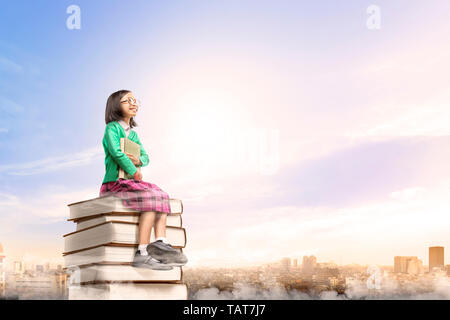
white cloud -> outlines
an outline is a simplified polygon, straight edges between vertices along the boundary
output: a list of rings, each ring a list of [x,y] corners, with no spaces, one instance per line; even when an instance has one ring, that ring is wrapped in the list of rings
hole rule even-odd
[[[355,110],[353,122],[345,131],[345,136],[355,139],[387,139],[395,137],[412,136],[437,136],[450,134],[450,129],[446,120],[450,117],[449,95],[447,85],[448,73],[450,69],[450,64],[447,57],[450,53],[450,45],[446,42],[439,41],[441,35],[433,30],[419,30],[421,37],[415,35],[404,38],[396,44],[390,44],[382,55],[377,51],[360,61],[354,69],[354,76],[363,84],[366,92],[366,101],[362,101],[361,110]],[[448,26],[444,23],[439,28],[440,32],[448,31]]]
[[[18,64],[13,61],[1,56],[0,57],[0,70],[1,70],[12,73],[23,73],[24,71],[24,67]]]
[[[2,97],[0,97],[0,109],[3,114],[10,114],[14,115],[20,113],[21,113],[24,111],[24,107],[17,103],[9,99]]]
[[[0,206],[10,206],[17,205],[20,203],[18,197],[14,195],[6,193],[0,193]]]
[[[215,287],[211,287],[197,291],[192,299],[197,300],[254,300],[252,299],[261,300],[311,300],[312,298],[306,293],[296,290],[286,290],[283,285],[274,281],[259,279],[261,282],[265,283],[268,289],[262,290],[258,287],[241,282],[234,283],[232,291],[220,290]],[[329,298],[333,293],[329,292]],[[336,296],[336,291],[333,296]],[[256,309],[255,311],[254,310],[256,316]],[[261,312],[259,309],[258,313]]]
[[[345,136],[353,140],[369,139],[384,140],[400,137],[411,136],[439,136],[450,135],[450,128],[448,125],[448,120],[450,116],[449,96],[430,100],[426,103],[417,105],[409,104],[388,105],[382,104],[366,108],[367,115],[360,124],[349,129],[345,132]]]
[[[66,206],[71,203],[98,197],[99,188],[89,188],[81,190],[71,191],[66,186],[60,185],[50,185],[42,188],[34,194],[27,196],[16,195],[5,193],[0,193],[0,219],[3,233],[6,231],[5,226],[7,226],[9,230],[13,230],[22,223],[40,225],[59,221],[63,221],[69,218],[69,208]]]
[[[404,200],[408,200],[416,198],[426,192],[426,189],[425,189],[421,187],[410,187],[412,188],[408,188],[392,192],[389,196],[394,199]]]
[[[11,175],[15,175],[24,176],[45,173],[71,167],[81,166],[89,164],[97,157],[104,156],[104,150],[100,147],[94,147],[78,152],[59,156],[55,156],[29,162],[25,163],[12,164],[4,165],[0,165],[0,173]]]

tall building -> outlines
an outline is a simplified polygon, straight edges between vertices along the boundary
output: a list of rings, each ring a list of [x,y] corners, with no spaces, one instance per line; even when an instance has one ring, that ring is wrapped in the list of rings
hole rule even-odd
[[[410,260],[407,267],[407,273],[410,274],[424,274],[423,261],[416,258],[411,260]]]
[[[295,268],[297,268],[298,264],[298,259],[293,259],[292,266]]]
[[[23,274],[25,270],[25,266],[23,261],[14,261],[14,269],[13,267],[14,273],[15,275],[19,275]]]
[[[423,274],[423,264],[421,260],[420,260],[415,256],[395,256],[394,259],[394,272],[397,273],[419,274]]]
[[[288,258],[283,258],[281,261],[281,266],[284,270],[288,270],[291,264],[290,259],[291,258],[286,257]]]
[[[6,280],[5,276],[5,272],[3,264],[3,261],[6,256],[5,256],[2,244],[0,242],[0,296],[4,296],[5,294]]]
[[[42,265],[36,265],[36,273],[44,273],[44,266]]]
[[[314,271],[316,267],[317,263],[316,257],[312,255],[310,256],[303,256],[302,267],[302,272],[308,274],[312,274]]]
[[[433,269],[435,267],[443,269],[444,267],[444,247],[440,246],[432,246],[434,247],[429,247],[429,271],[430,273]]]

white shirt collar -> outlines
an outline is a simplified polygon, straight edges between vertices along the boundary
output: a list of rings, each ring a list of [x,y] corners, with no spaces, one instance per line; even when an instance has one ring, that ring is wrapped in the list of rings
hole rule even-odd
[[[121,120],[118,121],[118,122],[123,128],[127,134],[127,136],[130,130],[130,127],[125,121]]]
[[[120,123],[125,130],[129,129],[130,127],[125,121],[121,120],[118,120],[120,121],[116,121]]]

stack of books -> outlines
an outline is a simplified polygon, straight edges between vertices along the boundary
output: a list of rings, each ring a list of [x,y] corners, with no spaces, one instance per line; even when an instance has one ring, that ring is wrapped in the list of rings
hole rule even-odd
[[[70,212],[70,220],[76,224],[76,230],[71,233],[64,235],[64,251],[63,255],[66,269],[70,275],[68,283],[68,299],[149,299],[154,300],[163,299],[168,300],[172,299],[181,300],[187,299],[188,294],[187,287],[183,282],[182,267],[175,267],[171,270],[155,270],[131,266],[138,244],[138,227],[140,213],[124,206],[122,198],[112,195],[69,204]],[[186,233],[182,225],[182,201],[175,199],[170,199],[171,213],[167,215],[166,226],[166,237],[174,249],[182,251],[186,244]],[[150,242],[156,241],[153,227]]]

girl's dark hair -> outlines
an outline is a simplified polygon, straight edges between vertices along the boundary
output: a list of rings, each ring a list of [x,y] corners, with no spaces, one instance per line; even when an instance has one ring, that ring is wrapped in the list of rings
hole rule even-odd
[[[123,116],[120,101],[124,95],[132,91],[126,90],[120,90],[111,94],[108,99],[106,105],[105,116],[105,120],[106,124],[107,124],[112,121],[118,121],[123,119]],[[137,123],[134,120],[132,116],[130,119],[130,128],[136,127]]]

